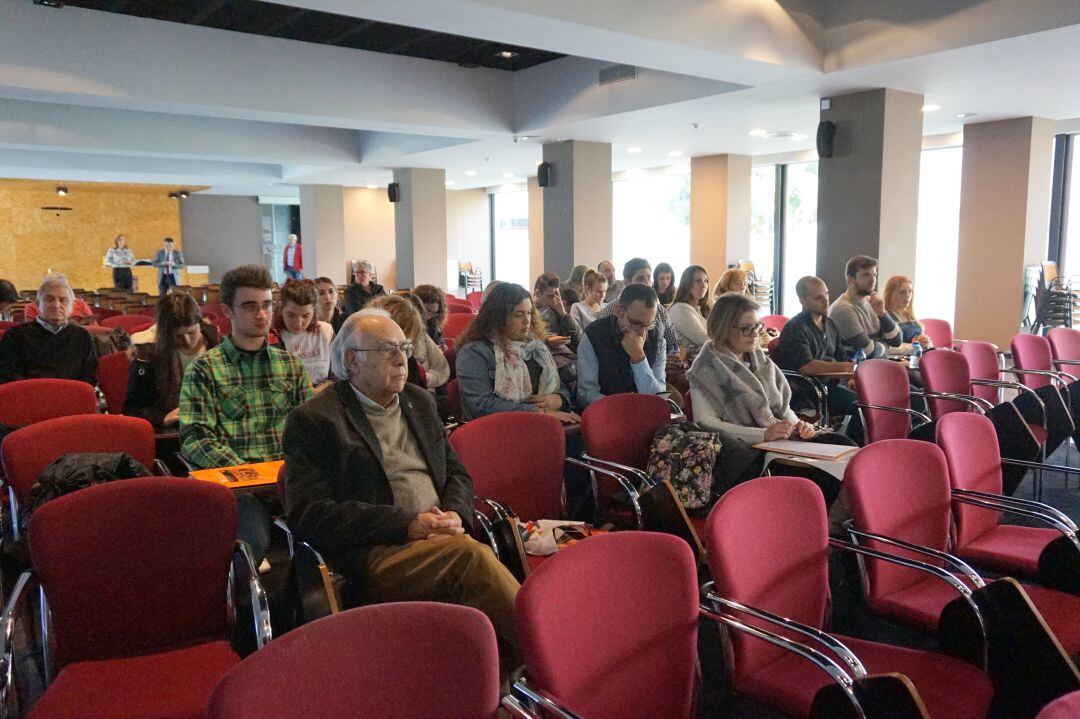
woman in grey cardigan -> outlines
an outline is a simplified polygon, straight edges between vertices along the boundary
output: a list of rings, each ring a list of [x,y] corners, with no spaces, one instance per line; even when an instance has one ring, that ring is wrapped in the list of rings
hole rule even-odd
[[[532,303],[530,294],[519,285],[504,282],[494,289],[481,305],[479,312],[459,340],[461,348],[456,355],[455,362],[464,420],[500,412],[523,411],[548,413],[567,424],[579,421],[578,416],[570,411],[570,394],[560,380],[554,360],[546,344],[544,325]]]

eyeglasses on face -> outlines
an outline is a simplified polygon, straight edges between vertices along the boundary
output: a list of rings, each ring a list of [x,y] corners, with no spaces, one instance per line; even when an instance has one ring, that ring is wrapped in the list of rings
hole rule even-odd
[[[735,325],[734,328],[745,337],[750,337],[758,335],[765,326],[759,322],[758,323],[746,325]]]
[[[656,328],[656,321],[644,322],[627,317],[627,322],[629,326],[635,330],[644,331],[650,331]]]
[[[395,343],[391,342],[383,342],[379,346],[371,348],[352,348],[358,352],[376,352],[384,359],[388,360],[394,358],[398,352],[402,352],[407,359],[413,356],[414,346],[412,342]]]
[[[234,308],[247,315],[257,315],[260,310],[264,311],[269,314],[273,311],[274,303],[271,299],[262,303],[254,302],[245,302],[239,305],[233,305]]]

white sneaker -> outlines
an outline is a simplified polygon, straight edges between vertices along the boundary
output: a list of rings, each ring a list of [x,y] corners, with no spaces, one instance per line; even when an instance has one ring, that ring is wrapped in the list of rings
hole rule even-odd
[[[270,564],[265,557],[260,564],[258,568],[259,574],[265,574],[270,572],[271,568]]]

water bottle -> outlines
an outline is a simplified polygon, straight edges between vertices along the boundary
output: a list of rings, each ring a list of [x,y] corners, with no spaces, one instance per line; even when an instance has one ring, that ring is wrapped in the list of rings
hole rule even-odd
[[[861,362],[863,362],[866,358],[864,350],[860,348],[855,353],[853,357],[853,363],[856,371]]]
[[[923,352],[920,342],[916,341],[913,344],[913,348],[912,352],[909,356],[908,365],[910,369],[918,369]]]

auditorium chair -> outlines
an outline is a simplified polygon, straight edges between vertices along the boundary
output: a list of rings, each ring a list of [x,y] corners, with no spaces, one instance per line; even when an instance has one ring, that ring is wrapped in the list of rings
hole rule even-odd
[[[1080,691],[1076,691],[1061,697],[1045,707],[1038,715],[1036,719],[1077,719],[1080,715]]]
[[[760,317],[760,321],[765,328],[774,330],[779,333],[790,319],[784,315],[773,314]]]
[[[829,523],[821,491],[812,481],[797,477],[772,476],[751,480],[730,490],[718,500],[707,519],[705,538],[713,584],[704,588],[705,600],[727,628],[732,650],[731,680],[735,690],[793,716],[806,717],[824,711],[823,703],[831,693],[862,709],[866,717],[904,716],[895,703],[877,706],[872,691],[883,675],[900,675],[892,683],[908,690],[926,707],[928,717],[986,717],[994,691],[990,680],[979,668],[954,657],[827,633],[830,605],[829,580]],[[834,548],[860,550],[844,542],[832,540]]]
[[[475,291],[467,294],[465,300],[473,307],[478,310],[479,310],[483,297],[483,291]]]
[[[452,340],[456,343],[474,317],[472,314],[448,314],[445,324],[443,328],[444,336],[447,340]]]
[[[954,337],[952,328],[949,322],[945,320],[928,318],[919,320],[923,327],[923,331],[930,339],[935,349],[953,349],[955,345]]]
[[[131,359],[127,351],[118,351],[105,355],[99,359],[97,370],[98,385],[105,398],[107,411],[111,414],[122,414],[124,407],[129,381],[129,375]]]
[[[873,359],[860,362],[855,374],[858,401],[857,405],[866,434],[866,444],[888,439],[906,438],[914,431],[931,422],[930,417],[911,408],[910,403],[911,392],[907,368],[904,364],[887,359]]]
[[[100,324],[104,327],[112,329],[121,328],[126,331],[129,335],[145,330],[154,325],[153,319],[141,314],[124,314],[101,319]]]
[[[1056,369],[1050,341],[1044,336],[1025,334],[1017,334],[1010,340],[1014,366],[1004,371],[1018,375],[1021,383],[1037,392],[1052,393],[1054,388],[1059,392],[1068,410],[1074,425],[1071,435],[1076,442],[1080,443],[1080,431],[1075,427],[1080,414],[1080,391],[1076,390],[1070,391],[1069,385],[1076,381],[1079,371],[1074,367],[1066,365],[1067,371]],[[1040,394],[1046,404],[1045,395]]]
[[[1047,338],[1051,346],[1054,366],[1066,367],[1080,365],[1080,330],[1064,327],[1048,330]]]
[[[149,471],[167,474],[167,470],[155,458],[154,430],[151,424],[144,419],[118,415],[76,415],[46,420],[21,428],[7,435],[0,444],[0,453],[9,494],[12,522],[13,539],[18,540],[20,535],[19,507],[28,499],[31,489],[41,473],[50,463],[65,454],[88,452],[125,452]]]
[[[557,709],[563,706],[572,716],[593,719],[690,719],[694,716],[699,606],[695,558],[686,544],[677,538],[661,534],[628,531],[597,536],[559,551],[524,581],[515,605],[515,617],[526,674],[514,682],[513,692],[553,717],[567,717]]]
[[[21,380],[0,384],[0,423],[9,427],[19,427],[59,417],[84,414],[96,414],[98,407],[98,401],[93,386],[85,382],[65,379],[40,378]]]
[[[28,608],[30,598],[39,587],[42,666],[47,687],[29,715],[35,719],[67,717],[102,717],[142,719],[199,719],[216,682],[241,660],[229,642],[234,604],[233,572],[237,565],[246,577],[254,610],[257,644],[262,647],[270,638],[265,598],[248,549],[236,541],[236,504],[229,489],[189,479],[162,477],[120,481],[90,487],[48,502],[36,512],[30,530],[30,552],[34,569],[22,575],[2,617],[0,639],[6,669],[0,676],[0,690],[5,708],[17,703],[14,674],[21,665],[12,642],[17,621]]]
[[[881,551],[900,554],[929,568],[936,576],[866,558],[862,565],[863,583],[869,606],[873,611],[896,622],[929,633],[938,632],[940,640],[948,644],[947,630],[958,613],[969,613],[985,633],[981,647],[968,648],[984,656],[988,668],[995,670],[1006,664],[1000,652],[1023,651],[1025,641],[1034,637],[1007,624],[996,626],[988,624],[1010,613],[984,610],[980,603],[984,597],[1003,592],[1016,581],[1007,578],[988,583],[971,567],[954,555],[948,554],[953,500],[947,462],[939,446],[926,442],[899,439],[880,441],[861,450],[849,463],[844,480],[853,518],[845,527],[854,542]],[[1070,660],[1080,654],[1080,597],[1039,586],[1025,585],[1024,591]],[[1013,643],[992,643],[1011,632]],[[1073,680],[1080,689],[1080,674]]]
[[[988,418],[971,413],[952,413],[940,420],[937,427],[937,443],[945,454],[952,493],[954,528],[951,552],[963,559],[999,572],[1026,577],[1075,594],[1080,594],[1080,541],[1077,537],[1077,526],[1067,515],[1048,505],[1002,495],[1002,467],[1011,460],[1000,459],[996,431]],[[1025,517],[1042,525],[1037,527],[999,523],[1002,513]]]
[[[469,304],[447,303],[447,309],[448,315],[455,314],[471,315],[475,314],[474,310]]]

